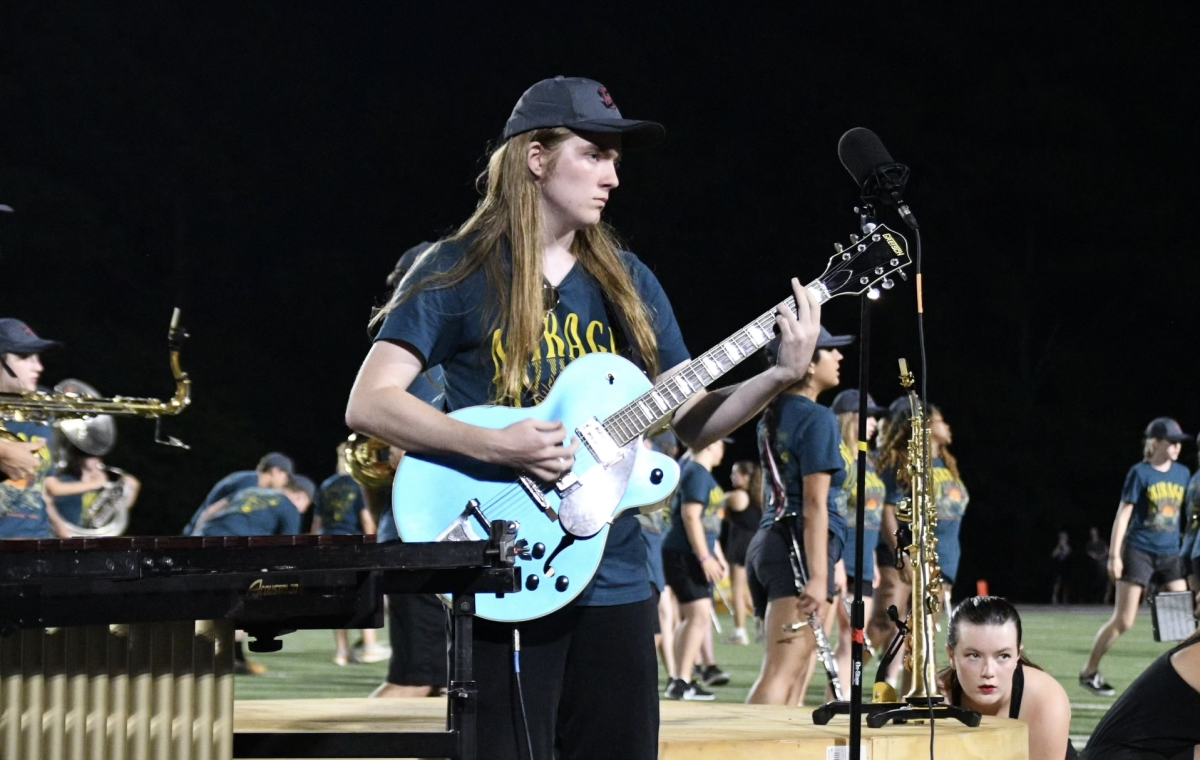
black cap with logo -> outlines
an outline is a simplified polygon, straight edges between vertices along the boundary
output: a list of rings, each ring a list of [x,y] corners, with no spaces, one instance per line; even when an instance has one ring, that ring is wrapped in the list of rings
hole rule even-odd
[[[535,129],[563,127],[576,131],[622,135],[622,147],[626,149],[648,147],[661,143],[666,132],[660,123],[623,118],[607,89],[596,81],[584,78],[558,76],[552,79],[543,80],[530,87],[519,99],[503,131],[504,140]]]
[[[60,346],[59,342],[40,338],[30,327],[20,320],[13,318],[2,318],[0,322],[0,355],[8,353],[24,355],[29,354],[38,354],[48,349]]]

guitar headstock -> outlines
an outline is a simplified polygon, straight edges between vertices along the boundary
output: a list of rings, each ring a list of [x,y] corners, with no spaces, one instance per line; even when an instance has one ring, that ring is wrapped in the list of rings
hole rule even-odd
[[[885,291],[895,286],[890,276],[898,273],[902,279],[908,279],[903,269],[912,263],[904,236],[883,225],[878,225],[872,232],[861,237],[852,234],[847,245],[835,244],[835,255],[830,259],[826,270],[816,281],[824,290],[828,298],[848,294],[861,295],[878,283]]]

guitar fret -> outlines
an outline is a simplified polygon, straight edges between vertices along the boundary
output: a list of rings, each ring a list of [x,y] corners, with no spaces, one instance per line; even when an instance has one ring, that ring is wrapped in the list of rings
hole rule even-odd
[[[675,376],[675,382],[680,389],[685,395],[689,395],[695,391],[683,376],[682,372]]]
[[[650,399],[656,404],[658,409],[664,414],[670,409],[661,396],[657,392],[657,388],[651,391],[649,395]]]
[[[733,363],[737,363],[743,356],[743,352],[737,344],[734,339],[726,340],[722,345],[722,347],[730,361]]]
[[[748,336],[755,347],[760,346],[768,341],[769,339],[766,334],[759,326],[756,321],[747,328]]]
[[[719,377],[721,373],[719,367],[713,359],[706,354],[701,357],[702,365],[708,373],[710,377],[710,382]]]
[[[637,402],[638,406],[647,418],[651,418],[651,413],[649,409],[644,402],[639,399]]]

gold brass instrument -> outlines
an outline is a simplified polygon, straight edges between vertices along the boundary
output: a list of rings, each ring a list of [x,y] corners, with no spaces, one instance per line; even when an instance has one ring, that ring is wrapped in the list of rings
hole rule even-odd
[[[168,336],[171,369],[176,382],[176,394],[168,400],[116,396],[112,398],[90,398],[80,393],[31,391],[19,394],[0,394],[0,421],[52,421],[73,418],[87,418],[103,415],[137,416],[156,419],[181,413],[190,403],[191,380],[181,367],[180,350],[187,333],[180,325],[180,311],[177,307],[173,313]],[[185,447],[175,439],[162,440],[156,435],[157,442]],[[12,440],[12,435],[0,431],[0,435]]]
[[[359,433],[352,433],[346,442],[343,454],[343,460],[351,477],[365,489],[385,489],[391,487],[396,471],[395,465],[391,462],[389,446],[381,441]]]
[[[911,412],[911,433],[908,445],[908,470],[911,486],[911,497],[897,505],[897,520],[912,524],[912,543],[905,548],[911,572],[910,624],[905,643],[907,648],[905,666],[912,674],[912,686],[904,697],[910,704],[942,701],[936,678],[936,649],[933,639],[933,626],[942,609],[941,571],[938,563],[936,530],[937,522],[937,508],[930,496],[928,479],[931,468],[929,440],[929,424],[923,403],[915,391],[913,375],[908,371],[906,361],[901,358],[901,383],[908,393]]]

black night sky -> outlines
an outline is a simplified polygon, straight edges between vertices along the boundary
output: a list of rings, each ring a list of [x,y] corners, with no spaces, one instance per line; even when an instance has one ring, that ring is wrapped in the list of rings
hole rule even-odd
[[[626,116],[659,120],[668,128],[664,147],[626,157],[609,219],[661,279],[695,355],[787,296],[787,277],[815,278],[855,226],[856,186],[837,161],[837,138],[850,127],[869,126],[913,173],[907,197],[923,225],[930,394],[954,428],[956,453],[973,500],[964,522],[959,594],[986,577],[994,593],[1045,602],[1056,529],[1070,528],[1079,559],[1091,524],[1108,534],[1126,469],[1139,458],[1142,428],[1156,415],[1174,415],[1190,433],[1200,429],[1195,292],[1200,276],[1193,219],[1197,193],[1195,23],[1180,4],[1128,4],[1072,10],[990,3],[926,14],[908,5],[771,4],[772,13],[726,4],[719,13],[641,3],[566,4],[25,2],[0,5],[0,201],[17,209],[0,217],[0,316],[17,316],[68,347],[46,357],[45,382],[79,376],[109,395],[170,395],[165,335],[172,306],[181,306],[191,335],[183,359],[195,382],[194,406],[167,428],[194,447],[186,452],[155,445],[149,421],[121,422],[122,442],[109,460],[146,481],[132,532],[176,534],[213,481],[277,448],[318,480],[331,473],[347,392],[369,343],[365,323],[400,252],[449,231],[472,210],[482,155],[526,86],[559,73],[605,82]],[[875,310],[871,392],[885,404],[897,395],[896,357],[917,358],[912,281],[891,291]],[[824,323],[835,332],[858,332],[858,303],[846,297],[827,304]],[[752,436],[744,430],[726,464],[751,454]],[[848,385],[858,378],[853,349],[841,373]],[[1194,469],[1195,447],[1187,444],[1182,459]]]

